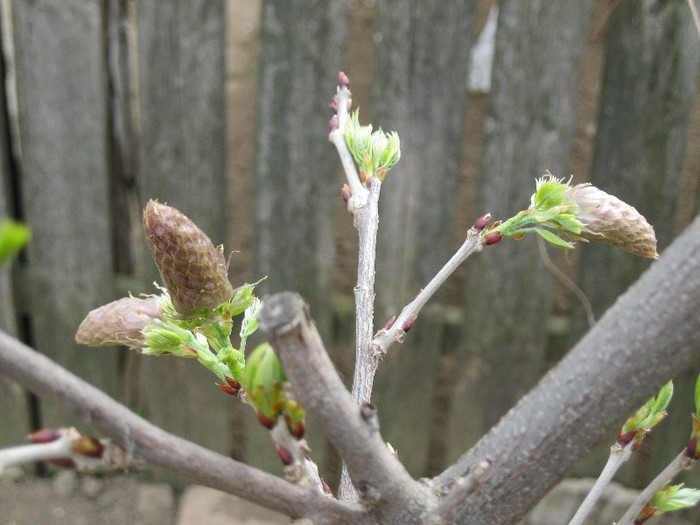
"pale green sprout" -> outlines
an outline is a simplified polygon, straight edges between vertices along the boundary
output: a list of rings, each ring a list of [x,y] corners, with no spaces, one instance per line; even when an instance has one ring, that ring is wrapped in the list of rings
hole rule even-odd
[[[387,133],[380,128],[374,132],[372,125],[362,126],[359,122],[359,109],[353,112],[347,120],[345,132],[346,142],[351,153],[363,176],[363,182],[371,177],[376,177],[380,180],[384,180],[390,169],[396,165],[401,157],[399,135],[394,131]]]
[[[693,507],[700,501],[700,490],[697,489],[687,488],[682,483],[677,485],[669,485],[657,492],[647,506],[654,508],[654,515],[660,515],[665,513]]]
[[[7,261],[12,257],[17,254],[28,241],[31,235],[31,229],[22,223],[10,220],[3,220],[0,224],[0,265]]]

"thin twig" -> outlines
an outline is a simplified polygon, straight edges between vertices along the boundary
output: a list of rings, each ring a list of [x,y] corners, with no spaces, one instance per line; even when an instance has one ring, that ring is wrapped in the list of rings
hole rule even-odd
[[[375,357],[375,361],[380,361],[386,354],[390,346],[395,342],[402,343],[406,333],[426,303],[437,291],[447,279],[467,258],[483,249],[483,239],[479,230],[473,227],[468,230],[466,239],[460,248],[434,277],[419,293],[412,302],[405,306],[390,328],[381,330],[377,333],[372,342],[372,351]]]
[[[313,490],[306,489],[212,451],[166,432],[135,414],[100,390],[87,383],[37,352],[0,330],[0,372],[46,400],[74,414],[112,439],[124,449],[128,460],[138,460],[176,472],[195,482],[238,496],[293,517],[309,517],[316,523],[364,523],[364,512],[361,506],[333,500]]]
[[[636,518],[658,491],[662,489],[678,474],[684,470],[690,469],[694,465],[694,460],[686,455],[685,449],[673,459],[662,472],[661,471],[638,496],[632,505],[617,523],[617,525],[633,525]]]
[[[424,522],[429,525],[441,525],[446,522],[447,518],[454,509],[460,503],[467,497],[479,489],[492,463],[486,460],[479,463],[464,476],[457,479],[452,486],[451,490],[439,504],[429,512],[424,515]]]
[[[589,514],[616,472],[620,467],[624,463],[629,459],[632,453],[632,447],[629,443],[623,447],[616,442],[611,448],[609,457],[603,470],[593,486],[569,523],[569,525],[580,525]]]
[[[121,448],[109,440],[99,440],[100,451],[98,456],[90,457],[76,451],[76,444],[84,437],[74,428],[68,428],[51,431],[55,436],[51,441],[35,443],[0,449],[0,476],[4,469],[13,466],[40,461],[60,460],[64,463],[67,459],[73,469],[83,472],[93,472],[118,469],[140,468],[142,464],[134,460],[129,461]]]

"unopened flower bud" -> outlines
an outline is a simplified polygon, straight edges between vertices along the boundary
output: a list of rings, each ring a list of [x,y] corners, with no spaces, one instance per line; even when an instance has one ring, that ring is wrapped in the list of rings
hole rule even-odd
[[[610,244],[635,255],[655,259],[659,257],[656,248],[657,242],[653,228],[641,214],[632,206],[609,194],[593,186],[586,184],[579,184],[568,189],[564,194],[565,199],[573,201],[578,207],[576,217],[584,226],[579,235],[584,239]]]
[[[227,277],[227,264],[221,248],[215,247],[209,237],[186,216],[174,208],[151,200],[144,211],[144,228],[148,243],[159,271],[177,312],[184,315],[189,315],[200,309],[213,308],[231,299],[234,293],[233,288]]]
[[[161,298],[156,295],[143,298],[127,297],[109,303],[91,311],[80,324],[76,333],[75,338],[78,343],[90,346],[104,346],[123,345],[138,349],[143,347],[145,343],[142,331],[152,320],[161,318],[163,313],[160,305]]]

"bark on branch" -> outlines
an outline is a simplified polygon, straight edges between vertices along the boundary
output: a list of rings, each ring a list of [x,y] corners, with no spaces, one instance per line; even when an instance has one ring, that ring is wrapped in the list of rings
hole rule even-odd
[[[308,517],[318,524],[350,523],[359,522],[362,515],[361,506],[337,501],[236,461],[166,432],[141,418],[104,393],[0,330],[0,372],[42,398],[74,414],[87,423],[110,437],[121,446],[129,457],[176,472],[191,480],[241,497],[293,517]]]
[[[515,524],[572,466],[595,446],[610,438],[627,417],[666,382],[697,361],[700,345],[700,217],[661,255],[661,257],[608,311],[598,323],[538,385],[517,404],[500,422],[454,465],[435,479],[445,490],[472,467],[487,459],[493,463],[481,488],[456,508],[452,516],[457,524]]]
[[[266,298],[259,316],[260,328],[269,334],[271,343],[280,357],[298,400],[309,414],[322,425],[324,431],[345,462],[360,497],[380,523],[421,523],[421,515],[435,503],[432,494],[426,486],[412,479],[396,457],[389,450],[380,436],[375,408],[368,403],[358,406],[340,379],[309,316],[305,303],[297,293],[284,292]]]

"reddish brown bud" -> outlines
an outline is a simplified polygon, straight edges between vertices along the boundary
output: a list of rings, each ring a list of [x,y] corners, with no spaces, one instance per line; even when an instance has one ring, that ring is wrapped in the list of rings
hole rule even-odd
[[[276,423],[276,419],[270,417],[266,415],[259,411],[257,413],[257,418],[260,424],[269,430],[270,430],[274,427]]]
[[[86,436],[81,436],[72,442],[72,447],[74,451],[82,455],[93,458],[97,458],[101,457],[104,449],[103,445],[97,438]]]
[[[633,523],[636,525],[641,525],[656,514],[656,508],[649,506],[645,506],[643,509],[635,519]]]
[[[492,217],[490,213],[488,213],[476,219],[473,226],[476,230],[480,231],[484,230],[490,221]]]
[[[403,324],[402,329],[404,332],[408,332],[412,327],[416,320],[416,317],[411,317]]]
[[[40,443],[46,443],[50,442],[55,441],[60,438],[60,434],[57,430],[49,428],[45,428],[39,430],[32,433],[27,436],[28,441],[39,444]]]
[[[700,454],[698,454],[698,438],[692,435],[688,443],[685,451],[685,455],[690,458],[696,460],[700,458]]]
[[[489,245],[493,245],[498,243],[503,239],[503,235],[500,232],[496,231],[497,232],[493,232],[486,234],[483,238],[483,244],[488,246]]]
[[[341,71],[341,72],[338,73],[338,87],[350,89],[351,83],[348,77],[345,73]]]
[[[221,248],[215,247],[210,238],[187,217],[176,209],[152,200],[147,205],[143,216],[144,228],[149,246],[164,283],[170,295],[175,309],[181,314],[187,315],[204,308],[213,308],[231,299],[234,293],[233,288],[227,277],[227,264]]]
[[[393,325],[396,319],[396,316],[393,316],[389,319],[388,319],[384,325],[384,330],[390,330]]]
[[[227,384],[225,384],[215,383],[220,390],[227,394],[235,396],[237,392],[234,388]]]
[[[225,380],[230,387],[234,390],[236,395],[239,393],[242,386],[239,382],[232,378],[228,376],[225,376]]]
[[[56,458],[49,461],[49,463],[53,465],[61,468],[72,469],[76,468],[76,464],[73,459],[67,458]]]
[[[344,202],[347,204],[352,196],[352,192],[350,188],[347,184],[344,184],[341,190],[341,196]]]
[[[324,493],[328,495],[333,496],[333,494],[332,490],[326,481],[322,478],[321,477],[321,482]]]
[[[334,95],[330,103],[329,102],[329,107],[335,112],[337,112],[338,108],[338,99],[337,95]]]
[[[294,462],[294,458],[290,451],[277,443],[276,447],[277,453],[283,465],[286,466],[292,465]]]
[[[328,126],[328,132],[329,134],[335,131],[339,128],[339,123],[337,115],[334,114],[329,121]]]
[[[305,425],[304,421],[298,421],[295,423],[287,416],[285,416],[286,421],[288,428],[290,432],[295,438],[300,440],[304,437],[305,431]]]

